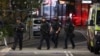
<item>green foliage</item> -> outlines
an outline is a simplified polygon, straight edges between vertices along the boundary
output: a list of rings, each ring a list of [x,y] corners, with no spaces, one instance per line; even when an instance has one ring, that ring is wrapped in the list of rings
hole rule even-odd
[[[8,9],[9,7],[8,3],[9,5],[9,0],[0,0],[0,9],[5,10],[3,9]]]
[[[38,0],[33,0],[33,7],[38,8],[40,4],[39,5]]]
[[[0,41],[3,37],[3,33],[4,32],[0,31]]]
[[[3,28],[1,30],[0,28],[0,32],[3,32],[3,34],[0,38],[1,39],[6,36],[9,37],[9,36],[13,36],[14,35],[14,31],[12,26],[9,24],[14,24],[15,22],[15,18],[20,15],[18,12],[18,16],[16,12],[12,12],[2,11],[5,10],[9,10],[9,0],[0,0],[0,8],[1,12],[0,10],[0,16],[2,16],[2,19],[4,22],[5,23]],[[39,8],[40,4],[39,5],[38,0],[14,0],[12,1],[16,1],[14,2],[18,5],[16,6],[21,6],[19,8],[23,9],[27,9],[32,8],[30,7],[35,8]],[[27,14],[23,15],[23,12],[22,15],[21,15],[23,19],[26,17],[23,17]],[[32,1],[32,3],[30,2]],[[26,2],[26,3],[25,4],[25,2]],[[28,5],[28,8],[27,7]]]
[[[14,35],[14,31],[12,26],[10,25],[6,25],[4,28],[4,37],[6,34],[9,38],[10,37]]]
[[[38,8],[40,4],[38,2],[39,0],[13,0],[15,2],[16,6],[20,7],[20,9],[27,9],[27,6],[31,7],[29,6],[31,5],[29,5],[30,3],[33,7]],[[0,9],[5,10],[3,9],[8,9],[9,7],[9,0],[0,0]],[[31,2],[31,1],[32,1],[32,5]]]
[[[1,29],[0,30],[0,39],[3,39],[5,37],[10,37],[14,35],[14,32],[12,27],[10,26],[12,25],[6,25]]]

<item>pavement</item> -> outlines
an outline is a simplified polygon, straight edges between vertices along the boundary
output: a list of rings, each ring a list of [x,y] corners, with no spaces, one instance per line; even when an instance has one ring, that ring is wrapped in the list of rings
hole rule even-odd
[[[11,48],[7,47],[9,48],[2,49],[0,52],[0,56],[100,56],[100,55],[96,55],[90,52],[86,49],[80,49],[85,47],[78,47],[74,49],[68,48],[70,49],[65,49],[59,48],[55,49],[51,48],[50,50],[46,50],[44,47],[42,50],[38,50],[35,48],[24,48],[22,51],[18,50],[18,47],[16,51],[11,50]]]
[[[10,49],[12,48],[9,48],[13,45],[9,45],[9,47],[1,48],[0,51],[0,56],[100,56],[100,54],[98,55],[96,55],[92,53],[87,49],[86,34],[86,30],[82,29],[76,29],[75,32],[75,39],[74,37],[75,45],[76,45],[75,49],[72,49],[72,47],[69,41],[68,45],[68,49],[63,49],[64,45],[64,34],[63,29],[61,33],[60,32],[59,41],[59,45],[57,49],[53,48],[53,46],[54,46],[52,42],[51,41],[51,46],[50,50],[46,50],[46,48],[45,41],[42,47],[42,50],[38,50],[37,47],[39,43],[39,41],[41,40],[32,38],[31,40],[23,42],[24,46],[23,44],[23,50],[20,51],[17,46],[17,49],[14,51]]]

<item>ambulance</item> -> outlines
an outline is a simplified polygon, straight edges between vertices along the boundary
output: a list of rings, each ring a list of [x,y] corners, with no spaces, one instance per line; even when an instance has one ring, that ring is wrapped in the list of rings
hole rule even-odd
[[[90,9],[88,21],[87,28],[87,42],[88,48],[90,51],[96,53],[94,54],[98,54],[100,50],[100,4],[98,3],[94,4],[93,4]]]

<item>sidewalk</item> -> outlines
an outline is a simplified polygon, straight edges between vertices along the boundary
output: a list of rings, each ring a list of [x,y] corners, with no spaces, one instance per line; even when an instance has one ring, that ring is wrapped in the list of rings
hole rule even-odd
[[[7,38],[6,39],[8,44],[9,44],[13,43],[14,39],[13,41],[14,37],[9,37]],[[23,41],[27,41],[29,38],[29,37],[28,33],[24,33],[23,37]],[[4,39],[0,40],[0,46],[4,46],[4,41],[2,40]]]
[[[15,48],[17,49],[15,51],[10,48],[11,47],[6,47],[0,50],[0,52],[3,51],[1,52],[6,52],[6,51],[8,48],[10,52],[54,52],[54,51],[58,52],[67,51],[79,51],[77,50],[87,51],[87,50],[86,46],[78,46],[74,49],[71,48],[71,45],[68,49],[64,49],[59,47],[60,48],[55,48],[51,47],[48,51],[46,48],[47,47],[44,47],[40,50],[39,50],[36,48],[24,48],[20,51],[19,48]]]
[[[83,40],[80,40],[80,41],[84,41],[84,39],[79,37],[83,37],[86,36],[86,29],[84,28],[83,30],[82,27],[79,28],[79,27],[78,28],[75,28],[75,33],[77,35],[75,38],[76,38],[75,40],[77,40],[77,37],[79,39],[80,38],[80,39],[83,39]],[[26,44],[24,46],[29,46],[29,45],[32,45],[31,47],[37,47],[38,45],[37,44],[39,44],[40,39],[34,39],[34,38],[32,38],[29,40],[23,42],[23,44]],[[60,41],[62,41],[62,44],[64,42],[63,39],[64,39],[64,32],[63,32],[64,30],[61,32]],[[12,46],[12,44],[9,45],[9,46]],[[0,45],[0,49],[2,49]],[[78,34],[80,34],[78,35]],[[81,36],[80,36],[81,35]],[[34,45],[34,46],[33,45]]]
[[[86,30],[87,28],[87,26],[75,26],[75,29],[78,30]]]
[[[24,49],[20,51],[19,49],[18,49],[14,51],[10,49],[12,48],[4,48],[6,49],[2,49],[0,52],[0,56],[2,55],[3,56],[74,56],[74,53],[79,53],[77,54],[85,52],[83,53],[89,53],[89,51],[85,49],[81,49],[83,48],[76,50],[78,49],[62,49],[60,48],[47,50],[43,48],[44,49],[40,50],[33,48],[24,48]]]
[[[3,48],[7,48],[4,46],[0,46],[0,50],[5,49]]]

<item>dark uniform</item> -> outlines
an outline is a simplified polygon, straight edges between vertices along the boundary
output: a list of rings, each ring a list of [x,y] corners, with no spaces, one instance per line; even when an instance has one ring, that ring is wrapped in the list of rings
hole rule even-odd
[[[59,22],[55,20],[55,22],[54,20],[51,24],[52,29],[52,33],[51,38],[52,36],[52,41],[54,44],[55,45],[54,48],[57,48],[58,46],[58,40],[60,31],[57,30],[60,28],[61,28],[61,26]],[[55,32],[59,31],[58,32],[58,33]]]
[[[37,48],[40,49],[41,49],[43,41],[44,40],[45,40],[47,45],[47,49],[51,49],[50,48],[49,36],[50,28],[48,23],[46,22],[42,22],[40,30],[41,34],[41,38],[39,47]]]
[[[25,28],[24,24],[22,23],[18,23],[20,24],[16,24],[15,30],[14,43],[12,49],[15,50],[18,43],[19,45],[19,49],[22,50],[22,47],[23,43],[22,45],[23,37],[23,32]]]
[[[65,34],[66,32],[65,43],[65,47],[63,48],[67,49],[68,45],[67,47],[68,43],[67,45],[68,39],[69,39],[72,45],[73,50],[75,47],[74,41],[73,40],[74,36],[75,36],[73,32],[74,32],[74,27],[70,19],[69,18],[66,22],[65,27],[64,25]]]

